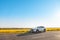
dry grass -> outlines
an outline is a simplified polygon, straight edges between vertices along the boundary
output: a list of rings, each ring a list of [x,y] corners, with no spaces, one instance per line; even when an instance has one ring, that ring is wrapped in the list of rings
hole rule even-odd
[[[8,34],[12,33],[15,34],[13,33],[17,34],[16,33],[20,34],[24,33],[29,32],[31,28],[0,28],[0,33],[10,33]],[[60,28],[46,28],[46,31],[60,31]]]
[[[19,33],[19,34],[28,32],[29,30],[30,32],[30,28],[1,28],[0,31],[0,33]]]
[[[46,28],[46,31],[60,31],[60,28]]]

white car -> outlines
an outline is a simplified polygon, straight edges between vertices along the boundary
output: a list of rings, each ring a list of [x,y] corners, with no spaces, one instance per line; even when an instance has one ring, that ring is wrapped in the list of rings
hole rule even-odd
[[[39,26],[30,30],[32,31],[30,32],[34,33],[41,32],[45,32],[46,30],[44,26]]]

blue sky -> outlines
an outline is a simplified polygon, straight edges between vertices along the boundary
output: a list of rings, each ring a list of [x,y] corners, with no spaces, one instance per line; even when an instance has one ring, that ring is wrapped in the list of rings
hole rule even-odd
[[[47,27],[60,27],[60,0],[0,0],[0,27],[29,27],[42,26],[40,25]]]

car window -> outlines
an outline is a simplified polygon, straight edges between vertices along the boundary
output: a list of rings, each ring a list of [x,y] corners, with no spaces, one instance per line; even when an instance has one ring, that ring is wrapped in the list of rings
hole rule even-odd
[[[42,27],[38,27],[36,28],[40,28]]]
[[[44,28],[42,25],[41,28]]]
[[[42,26],[38,27],[36,28],[45,28]]]

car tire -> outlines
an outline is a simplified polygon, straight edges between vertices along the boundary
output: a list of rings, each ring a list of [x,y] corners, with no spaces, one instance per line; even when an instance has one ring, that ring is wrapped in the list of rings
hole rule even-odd
[[[44,29],[44,32],[46,32],[46,29]]]
[[[33,33],[33,29],[31,29],[31,33]]]
[[[40,32],[38,31],[40,30],[36,30],[36,33]]]

